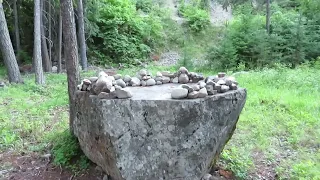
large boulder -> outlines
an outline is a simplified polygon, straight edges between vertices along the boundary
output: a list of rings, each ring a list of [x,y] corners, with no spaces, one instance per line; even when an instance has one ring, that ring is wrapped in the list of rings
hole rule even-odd
[[[229,91],[223,94],[218,94],[204,98],[175,100],[171,98],[172,84],[165,84],[160,86],[136,87],[130,87],[134,95],[129,99],[101,99],[84,91],[77,91],[76,96],[76,105],[77,117],[73,124],[74,132],[78,138],[81,148],[88,158],[98,165],[102,167],[112,180],[171,180],[175,179],[192,180],[200,180],[209,170],[215,160],[219,156],[225,145],[232,135],[246,100],[246,90],[241,88]]]

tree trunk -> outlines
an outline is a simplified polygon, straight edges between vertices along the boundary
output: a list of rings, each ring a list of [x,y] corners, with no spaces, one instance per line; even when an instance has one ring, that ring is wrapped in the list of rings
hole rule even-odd
[[[8,29],[2,4],[2,0],[0,0],[0,47],[7,70],[8,74],[9,82],[12,83],[23,83],[23,82],[19,69],[14,52],[13,48]]]
[[[15,37],[16,49],[16,54],[17,62],[20,63],[20,61],[19,54],[21,50],[20,41],[19,27],[18,16],[17,4],[17,0],[14,0],[13,5],[14,22]]]
[[[82,70],[87,71],[87,64],[86,47],[85,37],[84,24],[83,7],[82,0],[78,0],[78,24],[79,28],[78,35],[80,50],[80,56],[82,68]]]
[[[49,57],[47,45],[45,33],[44,28],[44,23],[43,17],[45,17],[43,12],[44,10],[44,4],[43,0],[41,0],[41,17],[40,15],[41,23],[41,47],[42,55],[43,67],[45,72],[51,72],[52,68],[51,61],[50,63]]]
[[[58,42],[58,73],[61,73],[62,71],[62,67],[61,63],[62,59],[61,60],[62,51],[61,53],[62,49],[62,19],[61,10],[60,8],[59,21],[58,37],[59,41]]]
[[[266,4],[266,29],[268,34],[270,34],[270,0],[265,0],[267,1]]]
[[[52,42],[51,44],[52,40],[52,24],[51,26],[52,22],[52,7],[51,0],[48,0],[48,38],[50,42],[49,45],[49,60],[52,64]]]
[[[70,130],[73,135],[73,124],[75,117],[76,119],[75,108],[75,94],[77,87],[78,82],[79,84],[79,72],[77,48],[77,41],[75,23],[73,6],[72,5],[72,0],[60,0],[60,4],[62,15],[63,22],[63,26],[64,50],[65,54],[67,74],[68,80],[68,86],[70,117],[69,121],[70,129]]]
[[[40,1],[42,0],[34,0],[34,46],[33,59],[35,74],[36,83],[39,84],[45,84],[45,78],[43,72],[42,63],[41,44],[41,14]]]

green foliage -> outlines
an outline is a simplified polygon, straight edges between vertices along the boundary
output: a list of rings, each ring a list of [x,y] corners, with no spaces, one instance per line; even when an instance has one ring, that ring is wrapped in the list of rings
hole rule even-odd
[[[104,0],[102,1],[98,1],[92,6],[96,6],[95,11],[90,11],[88,14],[88,18],[96,29],[92,31],[90,47],[94,50],[96,55],[104,57],[104,60],[100,60],[100,64],[109,63],[108,61],[111,61],[125,63],[130,63],[136,58],[144,58],[151,52],[151,48],[155,46],[157,41],[159,41],[162,36],[162,24],[160,19],[154,12],[147,15],[140,15],[136,10],[136,4],[129,0]]]
[[[320,21],[313,19],[308,19],[304,14],[302,10],[298,11],[294,10],[285,10],[279,7],[275,4],[272,5],[271,30],[271,34],[267,34],[265,27],[265,15],[255,12],[248,3],[243,5],[239,5],[236,9],[236,16],[232,22],[227,26],[224,38],[209,50],[207,58],[209,59],[211,67],[221,70],[229,69],[230,70],[235,70],[239,63],[243,63],[247,69],[252,69],[266,67],[273,67],[277,63],[287,64],[293,67],[302,63],[307,59],[311,60],[317,58],[320,54],[318,50],[320,45],[320,40],[318,35],[320,31]]]
[[[149,13],[152,9],[153,4],[153,0],[136,0],[136,8],[137,10],[141,10],[146,13]]]
[[[188,4],[183,3],[185,2],[180,2],[183,4],[179,7],[179,11],[186,20],[186,23],[191,30],[195,32],[198,32],[203,30],[209,26],[210,24],[210,20],[208,11],[201,8],[201,6],[204,6],[202,2],[201,4],[202,0],[201,2],[195,2]]]
[[[67,130],[58,136],[57,135],[57,139],[54,139],[54,145],[52,151],[54,158],[54,164],[57,165],[71,168],[75,170],[79,165],[79,168],[84,169],[88,168],[89,164],[89,161],[83,153],[79,145],[76,137],[72,135],[71,134],[69,130]],[[76,165],[72,165],[71,162],[75,160],[76,161],[72,163]]]

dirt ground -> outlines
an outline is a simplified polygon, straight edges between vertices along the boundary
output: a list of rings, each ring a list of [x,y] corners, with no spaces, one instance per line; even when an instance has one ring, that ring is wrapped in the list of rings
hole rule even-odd
[[[88,169],[76,173],[71,170],[55,166],[53,164],[50,157],[46,157],[40,156],[36,153],[30,154],[14,154],[9,152],[0,154],[0,180],[102,180],[104,176],[104,172],[97,166],[95,164],[91,163]],[[216,180],[229,180],[234,179],[232,173],[228,171],[223,170],[220,168],[214,168],[211,172],[214,176]]]

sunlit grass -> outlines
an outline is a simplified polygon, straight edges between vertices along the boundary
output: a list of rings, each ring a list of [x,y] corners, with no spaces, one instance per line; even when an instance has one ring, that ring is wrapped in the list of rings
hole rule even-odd
[[[246,178],[249,173],[255,171],[255,160],[253,154],[261,151],[261,156],[275,165],[275,170],[281,179],[320,179],[320,150],[320,100],[319,69],[305,67],[292,70],[284,68],[268,69],[239,74],[235,77],[239,84],[247,89],[247,101],[239,119],[235,133],[225,148],[221,156],[221,161],[225,166],[235,172],[238,178]],[[25,84],[19,85],[10,85],[0,90],[0,151],[5,151],[9,149],[18,150],[30,150],[35,151],[44,150],[56,136],[68,128],[68,109],[67,80],[65,74],[46,74],[46,85],[40,87],[34,83],[34,76],[24,76]],[[167,67],[150,65],[147,69],[154,75],[159,71],[176,71],[177,66]],[[138,66],[117,71],[123,75],[127,74],[133,76],[142,68]],[[98,75],[96,71],[82,73],[81,78]],[[4,70],[0,68],[0,80],[5,76]],[[211,75],[217,72],[204,71],[204,75]]]

